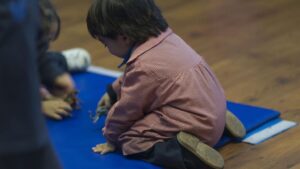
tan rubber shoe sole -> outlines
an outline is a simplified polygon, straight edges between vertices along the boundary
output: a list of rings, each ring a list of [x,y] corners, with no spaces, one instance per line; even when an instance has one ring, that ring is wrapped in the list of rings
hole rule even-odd
[[[224,160],[220,153],[211,147],[203,143],[196,137],[190,134],[183,132],[181,132],[177,134],[177,139],[180,144],[195,155],[205,164],[212,168],[217,169],[222,169],[224,166]]]
[[[237,138],[242,138],[244,137],[246,133],[246,129],[245,128],[241,121],[231,112],[228,110],[227,109],[226,115],[226,119],[225,126],[227,130],[228,130],[231,135]]]

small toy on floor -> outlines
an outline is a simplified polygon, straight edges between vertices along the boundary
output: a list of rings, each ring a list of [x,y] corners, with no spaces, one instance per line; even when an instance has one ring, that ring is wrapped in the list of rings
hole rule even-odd
[[[108,110],[109,109],[103,108],[99,108],[101,109],[97,109],[95,114],[93,115],[92,111],[89,111],[90,117],[93,123],[96,123],[99,119],[100,117],[107,114]]]
[[[80,109],[80,101],[77,96],[78,92],[77,90],[73,90],[73,91],[69,93],[65,99],[64,98],[65,102],[66,102],[74,109]]]

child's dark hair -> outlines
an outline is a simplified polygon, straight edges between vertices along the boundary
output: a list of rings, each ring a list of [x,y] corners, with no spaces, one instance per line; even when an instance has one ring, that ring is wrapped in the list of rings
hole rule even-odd
[[[53,5],[50,0],[39,0],[39,5],[41,21],[41,27],[43,35],[47,37],[44,39],[50,39],[48,40],[53,41],[57,39],[58,37],[60,32],[60,28],[61,24],[60,23],[60,19]]]
[[[162,32],[166,31],[168,25],[166,21],[162,15],[160,10],[155,4],[153,0],[95,0],[89,9],[86,20],[87,24],[88,30],[92,37],[97,39],[100,36],[115,39],[117,35],[125,35],[129,37],[132,42],[136,43],[142,43],[151,37],[157,37]]]

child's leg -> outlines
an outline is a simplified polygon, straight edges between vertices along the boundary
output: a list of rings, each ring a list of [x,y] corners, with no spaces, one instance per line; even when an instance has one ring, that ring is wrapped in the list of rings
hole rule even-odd
[[[192,153],[186,149],[178,142],[177,138],[173,138],[163,142],[158,143],[153,146],[153,147],[146,151],[132,155],[126,157],[130,158],[147,161],[147,162],[169,169],[203,169],[210,168],[202,162],[199,158]]]
[[[190,162],[194,162],[193,165],[196,166],[194,164],[198,164],[196,162],[200,160],[208,166],[215,169],[220,169],[224,167],[224,161],[222,156],[216,150],[202,142],[196,137],[190,134],[183,132],[181,132],[177,134],[177,139],[178,141],[183,147],[194,155],[199,159],[197,160],[195,160],[195,158]]]
[[[132,155],[127,156],[127,157],[146,161],[153,164],[160,166],[164,168],[175,169],[187,169],[187,167],[185,167],[184,161],[179,143],[177,142],[176,138],[174,138],[163,142],[157,143],[152,147],[146,151]]]

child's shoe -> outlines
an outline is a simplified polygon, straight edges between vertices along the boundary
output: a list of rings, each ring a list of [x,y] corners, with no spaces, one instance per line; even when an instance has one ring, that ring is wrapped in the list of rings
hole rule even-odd
[[[70,49],[62,51],[62,53],[65,57],[67,63],[68,69],[70,72],[79,71],[84,71],[90,66],[91,62],[91,58],[89,52],[82,48],[73,48],[71,49]]]
[[[181,132],[177,134],[177,139],[180,144],[199,158],[203,163],[212,168],[217,169],[222,169],[224,166],[224,160],[220,153],[216,151],[216,150],[202,142],[196,137],[192,135],[185,132]]]
[[[246,129],[245,128],[241,121],[231,112],[228,110],[227,109],[226,115],[226,119],[225,126],[227,130],[228,130],[231,135],[237,138],[242,138],[244,137],[246,133]]]

